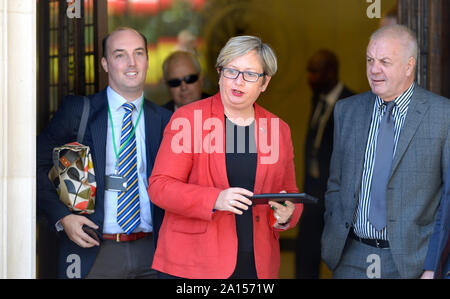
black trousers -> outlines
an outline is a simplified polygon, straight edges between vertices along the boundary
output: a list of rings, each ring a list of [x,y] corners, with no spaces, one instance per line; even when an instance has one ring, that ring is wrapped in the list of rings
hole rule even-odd
[[[253,252],[240,252],[238,251],[236,267],[233,273],[229,278],[230,279],[257,279],[257,275],[256,270],[254,254]]]
[[[324,226],[324,219],[323,221],[325,207],[323,198],[319,197],[319,202],[314,205],[309,205],[305,204],[303,210],[298,226],[299,230],[296,242],[296,278],[301,279],[318,279],[319,277],[321,257],[321,237]]]

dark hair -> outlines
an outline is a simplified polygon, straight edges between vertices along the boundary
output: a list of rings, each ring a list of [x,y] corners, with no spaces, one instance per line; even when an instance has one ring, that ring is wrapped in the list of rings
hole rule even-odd
[[[102,41],[102,57],[107,58],[107,43],[109,38],[114,32],[121,31],[129,30],[133,31],[137,33],[141,36],[143,40],[145,45],[145,49],[147,57],[148,57],[147,40],[147,38],[140,32],[132,28],[128,27],[119,27],[117,28],[105,36]]]
[[[339,62],[337,57],[335,53],[327,49],[318,49],[320,50],[316,51],[310,59],[310,61],[314,59],[319,60],[320,62],[321,67],[321,71],[332,71],[336,76],[337,77],[339,73]]]

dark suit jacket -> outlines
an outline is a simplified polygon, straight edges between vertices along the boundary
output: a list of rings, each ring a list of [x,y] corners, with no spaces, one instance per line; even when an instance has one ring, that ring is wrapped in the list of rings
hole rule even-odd
[[[434,271],[436,276],[440,264],[442,266],[442,278],[444,278],[450,270],[450,258],[447,256],[443,256],[443,251],[449,239],[450,227],[450,164],[447,173],[444,190],[443,189],[442,197],[435,225],[434,231],[430,239],[427,256],[425,260],[424,269]]]
[[[403,278],[418,278],[422,273],[428,242],[432,232],[441,196],[445,174],[449,163],[450,147],[450,100],[434,94],[416,86],[413,93],[407,114],[398,143],[387,188],[386,200],[387,228],[392,256],[398,271]],[[371,91],[339,101],[335,106],[334,117],[335,123],[333,152],[325,201],[326,210],[324,215],[325,225],[322,237],[322,258],[331,270],[335,269],[341,258],[357,205],[361,183],[365,151],[374,103],[376,97]]]
[[[318,179],[312,177],[308,175],[309,164],[312,160],[312,153],[317,130],[313,129],[309,126],[305,144],[305,172],[304,191],[309,194],[322,199],[326,190],[327,182],[329,175],[329,168],[332,150],[333,148],[333,142],[334,120],[332,113],[327,122],[324,130],[322,140],[317,155],[317,160],[319,164],[319,171],[320,175]],[[338,96],[338,100],[352,96],[354,93],[344,86],[342,93]],[[315,100],[312,109],[311,118],[310,116],[309,124],[311,123],[311,119],[318,103],[318,100]]]
[[[165,108],[173,112],[174,112],[174,107],[175,109],[174,104],[175,106],[174,100],[170,100],[170,101],[163,105],[161,107]],[[202,91],[201,99],[204,99],[210,97],[210,95],[203,92]]]
[[[64,99],[60,108],[55,114],[49,125],[37,138],[37,207],[47,218],[52,228],[58,220],[71,213],[67,207],[59,201],[55,188],[46,175],[52,166],[52,149],[56,147],[76,140],[77,133],[83,107],[83,97],[69,96]],[[107,96],[106,89],[98,93],[90,96],[90,111],[88,123],[82,144],[90,146],[92,154],[97,186],[95,213],[86,216],[98,225],[101,233],[104,217],[105,167],[107,124]],[[147,176],[150,176],[158,149],[163,136],[163,132],[171,116],[171,112],[158,106],[150,101],[144,100],[144,114],[146,133]],[[61,233],[58,266],[59,278],[67,278],[66,273],[70,264],[79,259],[81,263],[81,277],[87,275],[95,259],[99,247],[84,249],[70,241],[65,233]],[[162,210],[151,204],[155,245],[163,216]]]

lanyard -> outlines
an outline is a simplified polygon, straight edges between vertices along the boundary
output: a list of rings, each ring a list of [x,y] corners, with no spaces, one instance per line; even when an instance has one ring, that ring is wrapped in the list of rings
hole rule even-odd
[[[130,135],[126,141],[125,141],[119,149],[119,153],[117,150],[115,139],[114,126],[112,116],[109,105],[108,103],[108,112],[112,130],[113,144],[113,146],[116,158],[116,165],[115,170],[117,175],[119,158],[120,153],[126,146],[135,132],[136,128],[138,124],[142,113],[144,101],[144,99],[143,98],[140,111],[135,125]]]

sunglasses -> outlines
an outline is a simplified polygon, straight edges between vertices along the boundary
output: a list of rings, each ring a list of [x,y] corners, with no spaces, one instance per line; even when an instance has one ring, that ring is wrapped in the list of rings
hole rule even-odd
[[[168,86],[173,88],[181,85],[183,80],[186,84],[191,84],[196,82],[199,78],[199,75],[195,74],[191,74],[184,77],[185,78],[178,79],[178,78],[167,80],[167,82]]]

